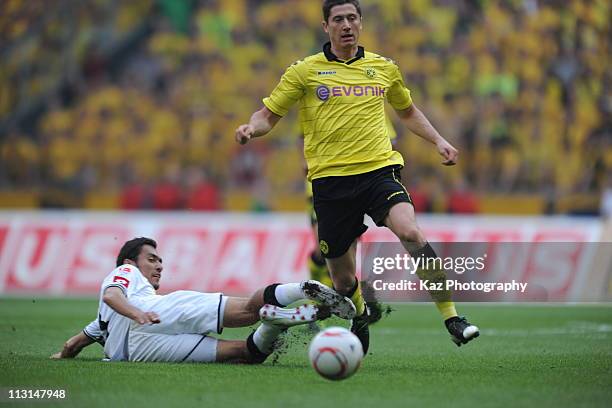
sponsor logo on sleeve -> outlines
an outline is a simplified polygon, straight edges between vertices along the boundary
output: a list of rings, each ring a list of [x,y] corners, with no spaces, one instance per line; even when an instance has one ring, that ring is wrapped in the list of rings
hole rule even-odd
[[[123,277],[119,276],[115,276],[113,279],[113,283],[118,283],[127,288],[129,287],[129,280]]]

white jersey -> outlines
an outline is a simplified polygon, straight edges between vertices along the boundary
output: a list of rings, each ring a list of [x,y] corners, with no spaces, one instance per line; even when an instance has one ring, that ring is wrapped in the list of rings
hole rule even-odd
[[[221,333],[223,329],[223,319],[227,298],[220,293],[205,293],[190,291],[178,291],[162,296],[156,294],[154,288],[142,274],[137,267],[127,264],[115,269],[104,279],[100,291],[98,318],[85,327],[83,331],[85,335],[102,344],[107,358],[114,361],[162,361],[177,362],[190,361],[211,362],[216,360],[217,340],[211,337],[206,337],[208,333]],[[155,312],[160,316],[161,323],[140,325],[115,311],[102,300],[104,292],[109,287],[119,287],[131,304],[141,310]]]
[[[100,328],[99,321],[97,318],[90,323],[83,329],[83,333],[88,337],[96,342],[100,343],[103,347],[105,343],[104,334]]]
[[[127,341],[131,320],[115,311],[102,300],[103,295],[105,290],[110,287],[119,287],[127,298],[156,296],[154,288],[142,274],[136,266],[124,264],[111,272],[104,280],[101,286],[99,304],[97,326],[94,321],[88,325],[84,331],[85,334],[104,345],[105,356],[111,360],[128,360]]]

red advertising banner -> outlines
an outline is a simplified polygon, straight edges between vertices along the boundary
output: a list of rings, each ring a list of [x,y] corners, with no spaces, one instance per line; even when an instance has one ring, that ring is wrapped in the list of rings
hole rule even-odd
[[[136,236],[147,236],[157,240],[164,267],[161,283],[161,292],[188,289],[208,292],[221,291],[230,294],[247,294],[269,283],[299,281],[308,277],[306,262],[314,243],[306,217],[302,214],[253,215],[226,213],[168,213],[146,212],[105,213],[76,211],[56,212],[17,212],[0,212],[0,294],[96,295],[102,280],[114,268],[117,253],[124,242]],[[419,216],[419,223],[430,241],[447,242],[542,242],[557,241],[578,243],[599,241],[602,228],[599,219],[496,217]],[[567,278],[581,261],[580,247],[575,252],[555,255],[557,265],[550,263],[548,254],[535,254],[526,262],[516,266],[515,275],[529,280],[545,279],[558,281],[560,293],[569,293],[576,280]],[[367,242],[397,241],[387,229],[371,226],[362,239]]]

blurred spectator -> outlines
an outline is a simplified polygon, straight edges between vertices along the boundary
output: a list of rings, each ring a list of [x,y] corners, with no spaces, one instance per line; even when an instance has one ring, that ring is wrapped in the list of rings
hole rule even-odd
[[[145,185],[141,183],[135,182],[136,183],[128,184],[122,189],[119,200],[119,208],[125,210],[135,210],[149,208],[151,207],[147,204],[150,202],[150,193]]]
[[[0,140],[0,187],[5,186],[21,186],[25,187],[37,182],[40,176],[40,147],[32,140],[26,136],[12,132],[5,138]]]
[[[153,209],[158,210],[174,210],[182,208],[183,201],[182,190],[180,184],[180,169],[173,165],[169,165],[163,179],[152,187],[152,199]]]
[[[447,199],[447,208],[449,213],[460,214],[474,214],[479,212],[478,198],[473,192],[468,189],[464,180],[461,179],[456,181]]]
[[[410,185],[409,192],[416,212],[433,212],[432,194],[426,183],[421,182],[419,176],[411,177],[409,176],[409,181],[412,177],[413,182]]]
[[[220,193],[217,185],[207,178],[205,172],[195,167],[188,170],[187,176],[188,180],[187,182],[188,190],[185,206],[186,209],[200,211],[211,211],[221,209]]]

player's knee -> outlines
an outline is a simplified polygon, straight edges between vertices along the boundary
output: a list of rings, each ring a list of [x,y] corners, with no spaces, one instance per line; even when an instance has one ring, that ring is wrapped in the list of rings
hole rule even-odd
[[[408,242],[420,242],[424,241],[423,235],[419,228],[414,224],[408,224],[403,226],[402,226],[395,231],[397,236],[401,241]]]

